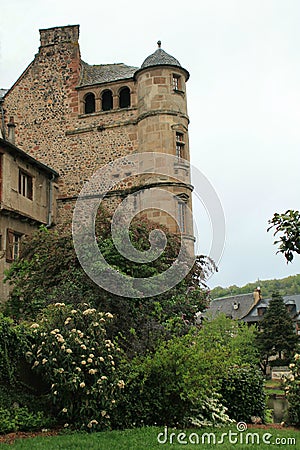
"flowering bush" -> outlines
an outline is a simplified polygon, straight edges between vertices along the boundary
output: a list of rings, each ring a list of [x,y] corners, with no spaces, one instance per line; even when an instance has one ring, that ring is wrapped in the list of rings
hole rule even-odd
[[[290,423],[300,427],[300,354],[296,353],[294,356],[293,361],[289,366],[291,373],[285,380],[286,387],[285,387],[287,398],[289,403],[288,414]]]
[[[49,395],[55,411],[65,427],[72,426],[84,429],[103,429],[110,425],[110,417],[119,394],[124,385],[123,380],[119,380],[116,371],[116,362],[118,349],[114,343],[106,337],[106,324],[114,317],[109,313],[102,313],[86,304],[80,305],[76,309],[61,302],[47,307],[43,312],[38,321],[30,325],[34,335],[34,342],[31,349],[26,355],[31,362],[33,370],[38,371],[49,384],[50,393]]]

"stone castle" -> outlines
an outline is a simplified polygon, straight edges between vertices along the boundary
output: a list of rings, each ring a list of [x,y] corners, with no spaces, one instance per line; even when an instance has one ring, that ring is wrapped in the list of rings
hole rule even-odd
[[[123,64],[111,64],[89,65],[81,59],[79,43],[79,25],[73,25],[40,30],[40,48],[33,60],[1,100],[2,128],[2,138],[42,164],[54,170],[59,176],[48,183],[54,183],[56,207],[51,216],[51,223],[62,223],[70,217],[79,192],[97,169],[121,157],[136,153],[156,152],[173,155],[177,162],[175,173],[185,173],[180,182],[168,177],[153,177],[144,183],[147,188],[160,187],[172,193],[174,198],[174,216],[178,218],[185,239],[192,244],[194,240],[192,222],[185,217],[185,207],[191,208],[191,188],[188,163],[189,157],[188,123],[186,85],[189,74],[174,57],[165,52],[159,41],[157,50],[145,59],[140,67],[134,67]],[[147,212],[148,217],[165,225],[172,231],[176,231],[176,225],[171,217],[159,209],[150,208]],[[135,183],[129,182],[125,185],[121,183],[115,191],[110,193],[110,202],[119,202],[122,197],[122,189],[127,191]],[[35,199],[35,187],[33,182],[31,200]]]

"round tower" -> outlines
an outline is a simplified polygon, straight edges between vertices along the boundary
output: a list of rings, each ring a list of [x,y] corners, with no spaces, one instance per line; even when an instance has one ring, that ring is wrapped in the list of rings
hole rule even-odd
[[[191,216],[186,213],[188,208],[192,210],[191,197],[192,187],[190,183],[188,125],[189,121],[187,110],[186,83],[189,77],[188,71],[181,66],[178,60],[164,51],[161,47],[161,42],[157,41],[158,47],[156,51],[145,59],[141,67],[135,74],[135,78],[137,85],[138,131],[139,152],[155,152],[173,155],[174,161],[172,169],[174,176],[148,176],[144,183],[162,187],[173,194],[173,214],[179,224],[182,234],[193,243],[193,228]],[[149,218],[159,221],[167,225],[171,231],[178,231],[178,227],[171,218],[155,211],[152,218],[148,213]]]

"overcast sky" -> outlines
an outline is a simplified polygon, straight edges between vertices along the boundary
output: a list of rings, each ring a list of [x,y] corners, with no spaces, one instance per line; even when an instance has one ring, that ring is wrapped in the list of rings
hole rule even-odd
[[[272,235],[265,231],[274,212],[283,212],[287,209],[299,209],[300,193],[299,173],[300,163],[300,2],[296,0],[183,0],[141,2],[136,0],[105,2],[94,1],[54,0],[43,2],[39,0],[11,0],[2,3],[0,22],[0,88],[9,88],[39,51],[39,29],[70,24],[80,24],[80,45],[82,59],[91,64],[124,62],[129,65],[140,66],[145,58],[157,49],[156,41],[160,39],[164,50],[177,58],[190,73],[190,79],[187,84],[188,108],[190,119],[190,139],[191,161],[209,180],[220,198],[226,219],[226,242],[218,273],[210,279],[209,286],[240,285],[260,279],[278,278],[300,273],[300,257],[287,266],[283,257],[276,254]],[[204,207],[195,202],[194,208],[200,224],[200,253],[208,253],[211,245],[211,231]]]

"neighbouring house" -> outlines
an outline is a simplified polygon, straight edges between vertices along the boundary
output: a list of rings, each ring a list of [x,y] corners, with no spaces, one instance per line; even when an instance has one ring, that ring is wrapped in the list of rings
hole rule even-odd
[[[55,182],[58,176],[57,172],[49,167],[38,161],[17,147],[11,142],[0,138],[0,302],[6,300],[9,292],[9,285],[3,283],[4,273],[9,267],[12,262],[16,260],[19,254],[22,237],[30,234],[41,225],[50,226],[53,222],[55,218],[56,192]],[[14,130],[14,124],[10,121],[8,138],[13,140]]]
[[[293,321],[296,333],[300,336],[300,295],[289,295],[287,296],[283,296],[284,303]],[[255,305],[251,308],[247,315],[242,318],[243,321],[249,324],[257,324],[263,319],[264,315],[267,310],[269,304],[270,298],[262,299]]]
[[[214,299],[205,313],[205,316],[213,318],[222,313],[230,318],[243,321],[249,324],[258,324],[263,318],[269,304],[270,298],[262,298],[260,288],[256,288],[254,293],[236,295]],[[300,295],[292,295],[288,296],[282,296],[287,309],[294,323],[296,333],[300,336]]]

